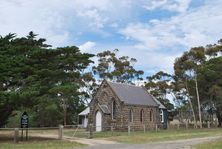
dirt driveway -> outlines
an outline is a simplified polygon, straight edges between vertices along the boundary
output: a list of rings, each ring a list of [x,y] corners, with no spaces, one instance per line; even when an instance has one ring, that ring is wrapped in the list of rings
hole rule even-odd
[[[83,149],[193,149],[195,148],[191,146],[198,144],[215,140],[220,139],[222,139],[222,136],[215,136],[217,137],[212,137],[198,138],[188,139],[172,141],[157,142],[153,143],[141,144],[105,144],[98,144],[90,146],[89,146]]]
[[[222,139],[222,136],[215,136],[213,137],[195,138],[190,139],[186,139],[170,141],[156,142],[152,143],[138,144],[125,144],[119,143],[112,141],[105,140],[99,139],[90,139],[71,137],[63,137],[63,139],[69,141],[73,141],[88,145],[88,147],[82,148],[79,149],[194,149],[194,145],[206,142],[214,141],[215,140]],[[55,135],[44,135],[40,134],[36,136],[43,137],[52,138],[56,138],[59,136]]]

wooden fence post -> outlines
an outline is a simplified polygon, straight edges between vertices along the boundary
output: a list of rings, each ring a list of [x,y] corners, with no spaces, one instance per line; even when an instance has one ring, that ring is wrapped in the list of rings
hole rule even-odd
[[[113,137],[113,126],[111,126],[111,134]]]
[[[128,135],[130,135],[130,130],[131,132],[130,128],[130,125],[128,125]]]
[[[178,123],[177,128],[179,131],[180,127],[180,123]]]
[[[156,123],[155,127],[156,133],[158,130],[158,125]]]
[[[197,129],[197,124],[194,123],[194,129]]]
[[[144,133],[146,132],[146,128],[144,123],[143,127]]]
[[[19,130],[20,129],[16,128],[14,130],[14,143],[18,143],[19,139]]]
[[[188,129],[188,121],[186,121],[186,129]]]
[[[89,139],[93,138],[93,125],[91,124],[89,124]]]
[[[208,120],[207,125],[208,123],[208,128],[210,128],[210,122]]]
[[[58,139],[61,140],[63,139],[63,130],[64,126],[63,125],[59,125],[59,128]]]

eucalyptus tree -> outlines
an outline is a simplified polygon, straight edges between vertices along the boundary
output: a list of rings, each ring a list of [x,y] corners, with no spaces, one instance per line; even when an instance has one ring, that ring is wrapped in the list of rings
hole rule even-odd
[[[213,112],[214,110],[216,113],[216,115],[218,119],[219,125],[217,126],[222,127],[222,70],[222,56],[214,58],[213,58],[203,64],[203,65],[199,70],[198,78],[200,86],[201,96],[202,99],[203,97],[204,103],[208,108],[209,106],[208,110]]]
[[[158,100],[169,110],[175,109],[174,108],[174,106],[167,97],[167,94],[171,94],[170,93],[172,90],[171,81],[172,83],[173,79],[171,75],[162,71],[160,71],[153,75],[147,77],[147,82],[145,83],[145,87],[149,92],[152,95]]]
[[[190,98],[196,97],[198,108],[198,112],[200,124],[200,128],[202,128],[202,122],[201,107],[199,95],[198,83],[197,78],[198,69],[203,63],[206,59],[205,52],[205,48],[203,47],[193,47],[195,48],[191,48],[190,51],[186,52],[179,58],[177,58],[174,64],[175,76],[182,79],[185,84],[185,87],[188,94]],[[191,84],[193,80],[194,81],[195,89],[195,96],[188,87],[188,80]],[[194,109],[193,110],[192,105],[191,100],[189,100],[190,104],[190,106],[194,114]],[[193,113],[193,115],[195,119],[195,116]]]
[[[142,76],[144,72],[141,70],[136,70],[133,65],[138,61],[134,58],[130,58],[127,56],[122,56],[118,57],[117,55],[118,49],[117,49],[113,51],[104,51],[100,53],[97,54],[98,60],[98,64],[97,66],[93,66],[93,69],[94,75],[100,76],[98,77],[102,79],[107,79],[112,80],[118,82],[122,82],[132,83],[133,79],[142,79],[141,75]]]

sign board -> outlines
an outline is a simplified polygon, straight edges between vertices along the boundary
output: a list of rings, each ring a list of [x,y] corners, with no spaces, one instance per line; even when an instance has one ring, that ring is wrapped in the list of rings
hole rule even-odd
[[[29,126],[29,118],[27,112],[24,112],[21,117],[21,128],[28,128]]]

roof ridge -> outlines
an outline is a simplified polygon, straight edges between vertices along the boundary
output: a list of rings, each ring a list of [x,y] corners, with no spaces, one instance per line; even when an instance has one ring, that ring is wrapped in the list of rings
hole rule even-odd
[[[105,80],[109,83],[112,83],[120,85],[130,86],[134,87],[143,88],[143,86],[137,86],[132,84],[124,83],[116,82]]]
[[[134,104],[143,105],[158,106],[158,105],[150,95],[147,91],[144,86],[137,86],[124,83],[118,83],[105,80],[110,87],[116,96],[122,101],[126,104]]]

